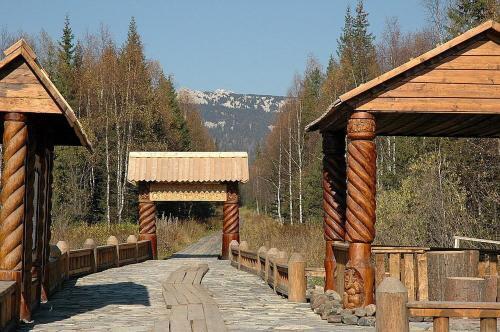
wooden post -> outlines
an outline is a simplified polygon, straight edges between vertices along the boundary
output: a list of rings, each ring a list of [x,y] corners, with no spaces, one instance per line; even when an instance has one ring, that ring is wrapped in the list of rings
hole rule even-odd
[[[233,263],[233,262],[237,264],[237,257],[234,257],[232,251],[232,249],[237,248],[239,249],[239,246],[238,241],[234,240],[232,240],[229,246],[228,257],[231,263]]]
[[[283,264],[287,263],[288,257],[287,253],[284,251],[280,251],[274,256],[273,263],[273,288],[275,292],[278,285],[279,277],[278,269],[276,265],[277,264]]]
[[[242,259],[241,250],[243,250],[247,251],[249,249],[249,245],[248,245],[247,241],[243,241],[239,244],[238,251],[238,269],[242,270],[241,269],[242,263]]]
[[[354,308],[361,307],[374,303],[374,269],[371,263],[371,245],[375,236],[375,219],[376,167],[376,149],[374,141],[375,135],[375,119],[371,114],[364,112],[353,113],[348,122],[347,133],[349,139],[348,150],[347,189],[346,234],[346,239],[349,243],[349,261],[346,267],[344,283],[344,308]]]
[[[257,273],[258,275],[262,275],[262,270],[263,272],[264,268],[261,263],[260,256],[262,255],[265,257],[267,250],[268,249],[264,246],[262,246],[258,249],[257,254]]]
[[[0,266],[1,272],[0,279],[5,280],[16,280],[20,289],[26,276],[24,272],[32,267],[24,264],[23,258],[25,250],[24,244],[25,228],[24,229],[26,208],[25,202],[27,175],[28,135],[28,129],[25,115],[17,113],[9,113],[4,116],[2,185],[0,196]],[[30,298],[21,294],[21,319],[29,319],[29,309]]]
[[[118,239],[114,236],[110,236],[107,240],[107,245],[114,245],[116,248],[116,259],[115,266],[118,267],[119,267],[119,243]]]
[[[94,240],[89,238],[85,240],[84,244],[84,248],[91,249],[93,249],[93,256],[92,269],[92,273],[98,272],[97,271],[97,249],[96,251],[97,246]]]
[[[137,237],[134,235],[129,235],[127,238],[126,243],[135,243],[135,258],[136,258],[135,262],[137,263],[138,259],[138,252],[137,241]]]
[[[44,156],[46,165],[46,181],[45,210],[45,220],[43,234],[43,257],[42,268],[43,272],[41,299],[44,304],[48,299],[50,286],[49,283],[49,269],[48,269],[50,257],[51,224],[52,224],[51,214],[52,204],[53,162],[53,145],[49,143],[45,150]]]
[[[325,290],[334,290],[339,291],[336,286],[335,276],[336,264],[333,248],[334,241],[344,241],[345,237],[346,186],[346,171],[345,148],[345,137],[343,133],[339,133],[323,132],[323,174],[322,178],[323,196],[323,222],[325,245],[325,256],[324,260],[325,274]]]
[[[305,272],[306,263],[304,258],[298,253],[293,253],[290,258],[288,264],[288,277],[289,279],[288,300],[294,302],[306,302],[306,295],[307,281],[306,277]]]
[[[445,301],[464,302],[482,302],[485,300],[486,290],[486,280],[482,278],[466,277],[447,277],[445,281],[444,299]]]
[[[153,256],[153,259],[157,259],[157,246],[156,223],[156,207],[155,203],[150,200],[149,191],[149,184],[145,182],[140,182],[139,185],[139,240],[151,240],[151,248]]]
[[[481,318],[480,321],[480,332],[496,332],[497,330],[497,319],[495,318]]]
[[[56,245],[59,249],[61,252],[61,257],[64,255],[66,258],[66,260],[64,268],[64,274],[65,278],[68,278],[69,276],[69,256],[70,252],[68,243],[65,241],[58,241]]]
[[[268,250],[266,254],[265,266],[264,281],[267,283],[269,280],[269,274],[270,270],[271,260],[275,258],[273,257],[279,253],[278,249],[273,247]]]
[[[436,332],[448,332],[449,330],[449,317],[434,317],[433,322],[433,331]]]
[[[223,227],[221,259],[228,259],[228,255],[229,245],[233,239],[239,242],[239,205],[238,182],[227,182],[227,197],[224,203],[223,208]]]
[[[392,331],[409,332],[409,325],[407,305],[408,301],[408,293],[402,282],[395,278],[388,277],[381,282],[376,291],[376,300],[377,304],[376,317],[376,331],[380,332]]]

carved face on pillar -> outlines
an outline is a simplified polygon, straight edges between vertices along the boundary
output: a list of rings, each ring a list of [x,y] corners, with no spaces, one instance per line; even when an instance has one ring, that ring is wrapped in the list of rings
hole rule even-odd
[[[375,120],[374,116],[368,113],[364,112],[359,112],[352,115],[348,122],[347,129],[347,134],[349,139],[366,140],[371,140],[375,138],[375,128],[376,130]]]
[[[361,274],[354,268],[346,269],[344,277],[344,286],[345,288],[343,302],[344,300],[344,307],[349,309],[353,308],[357,308],[362,306],[364,301],[364,283]]]

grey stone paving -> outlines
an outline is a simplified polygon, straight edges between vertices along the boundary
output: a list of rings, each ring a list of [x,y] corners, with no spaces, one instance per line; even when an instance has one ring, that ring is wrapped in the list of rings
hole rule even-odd
[[[196,265],[201,262],[208,263],[210,269],[202,283],[210,292],[219,306],[229,331],[374,331],[374,329],[334,324],[329,324],[311,311],[308,304],[293,304],[275,294],[260,278],[231,267],[227,261],[220,261],[215,258],[220,249],[220,234],[214,234],[176,254],[175,258],[161,261],[150,261],[108,270],[66,282],[62,290],[56,293],[48,303],[34,314],[34,324],[22,326],[19,331],[150,331],[155,321],[166,312],[161,290],[161,283],[169,274],[183,265]],[[431,323],[412,323],[412,331],[432,331]],[[478,331],[478,322],[468,322],[454,325],[455,330],[466,330],[470,326]]]

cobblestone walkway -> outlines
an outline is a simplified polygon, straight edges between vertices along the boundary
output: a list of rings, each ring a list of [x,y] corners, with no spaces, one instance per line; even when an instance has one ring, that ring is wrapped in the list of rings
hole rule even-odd
[[[220,235],[216,234],[206,238],[177,254],[172,259],[160,261],[148,261],[138,264],[108,270],[66,282],[62,290],[56,293],[48,303],[34,314],[34,324],[22,326],[19,331],[150,331],[155,321],[165,314],[166,309],[161,290],[161,282],[182,265],[193,265],[203,262],[208,263],[210,269],[202,283],[216,300],[229,331],[374,331],[373,328],[328,324],[312,312],[307,304],[294,304],[278,296],[259,278],[231,267],[227,261],[220,261],[215,258],[220,249]],[[433,331],[430,323],[412,323],[412,331]],[[464,330],[462,323],[459,330]],[[479,324],[473,324],[474,329]]]

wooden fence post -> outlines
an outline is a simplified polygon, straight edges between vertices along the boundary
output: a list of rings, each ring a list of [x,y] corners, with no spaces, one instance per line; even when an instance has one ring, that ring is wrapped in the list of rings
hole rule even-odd
[[[409,331],[408,311],[407,307],[408,299],[408,292],[400,280],[392,277],[389,277],[384,279],[376,290],[376,301],[377,305],[376,318],[376,332],[396,331],[407,332]]]
[[[273,265],[273,288],[276,292],[276,289],[278,285],[279,279],[279,275],[278,271],[277,264],[286,264],[287,262],[288,256],[286,252],[284,251],[280,251],[274,256]]]
[[[290,258],[288,264],[288,273],[289,283],[288,296],[288,300],[294,302],[306,302],[306,295],[307,281],[305,273],[306,262],[302,255],[298,253],[293,253]]]
[[[69,276],[69,260],[70,252],[68,243],[65,241],[58,241],[56,245],[59,249],[61,252],[61,257],[65,256],[66,262],[65,261],[64,272],[64,279],[67,279]]]
[[[114,236],[110,236],[107,240],[107,245],[112,245],[116,246],[116,259],[115,266],[118,267],[119,267],[119,244],[118,239]]]
[[[234,257],[232,250],[234,249],[238,249],[239,252],[239,245],[238,241],[234,240],[232,240],[229,246],[229,248],[228,257],[231,265],[235,266],[235,263],[237,267],[237,263],[238,259],[237,257]]]
[[[271,261],[278,252],[279,252],[278,249],[273,247],[274,248],[269,249],[266,254],[265,267],[264,279],[266,282],[267,283],[269,279],[270,266],[271,262]]]
[[[92,273],[98,272],[97,271],[97,254],[96,250],[97,246],[94,240],[89,238],[87,239],[86,239],[84,244],[84,248],[91,249],[93,249],[93,257],[91,258],[92,262]]]
[[[239,244],[238,257],[238,269],[241,269],[242,261],[242,257],[241,252],[242,248],[243,250],[247,250],[249,249],[249,245],[248,245],[247,241],[241,241],[240,246]]]
[[[134,235],[129,235],[126,241],[128,243],[135,243],[135,261],[137,264],[138,260],[138,252],[137,241],[137,237]]]
[[[267,252],[267,248],[264,246],[262,246],[258,249],[257,254],[257,273],[260,277],[261,276],[263,269],[263,267],[261,263],[260,257],[262,254],[265,258],[265,253]]]

